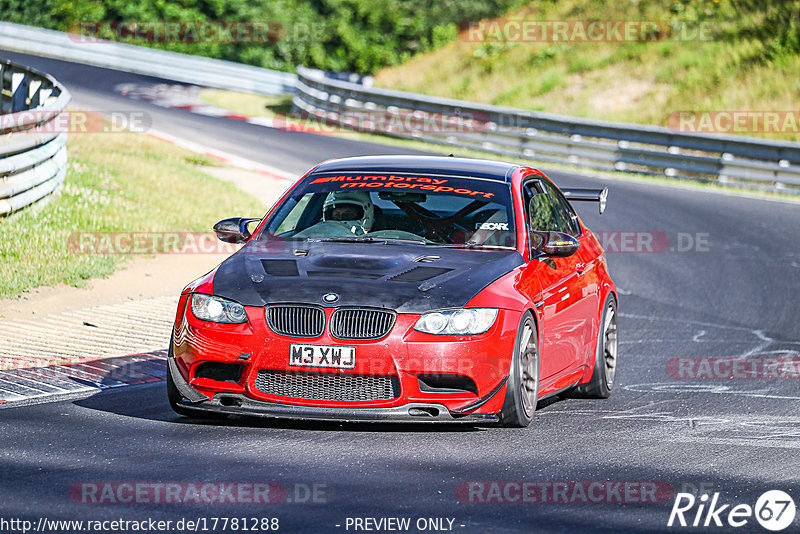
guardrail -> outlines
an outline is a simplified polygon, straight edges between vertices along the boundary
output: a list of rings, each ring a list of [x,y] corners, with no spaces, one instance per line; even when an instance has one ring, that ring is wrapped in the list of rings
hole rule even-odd
[[[0,49],[8,50],[151,76],[208,87],[266,95],[272,95],[293,92],[296,79],[294,74],[281,72],[227,61],[102,40],[92,40],[74,34],[0,21]]]
[[[75,35],[0,21],[0,48],[147,75],[204,86],[266,95],[294,92],[293,104],[296,109],[327,122],[353,122],[353,116],[366,113],[367,120],[359,122],[356,129],[502,155],[604,170],[660,174],[672,177],[686,176],[791,193],[800,193],[800,144],[739,136],[682,133],[662,127],[594,120],[482,104],[372,87],[326,76],[322,71],[299,67],[296,75],[219,60],[106,41],[88,42]],[[432,124],[435,127],[386,128],[387,120],[401,123]],[[378,115],[380,120],[369,120]]]
[[[55,190],[63,183],[66,173],[67,151],[66,147],[67,133],[59,133],[60,128],[55,125],[71,98],[70,93],[52,77],[31,69],[5,62],[0,64],[0,79],[2,83],[2,94],[0,98],[0,216],[7,215],[41,199]]]
[[[299,67],[293,106],[299,111],[330,123],[358,124],[356,129],[497,154],[604,170],[638,172],[678,177],[684,175],[712,178],[718,182],[800,194],[800,144],[736,136],[679,133],[662,127],[585,119],[474,103],[419,94],[364,86],[327,77],[322,71]],[[399,128],[387,128],[393,121]]]

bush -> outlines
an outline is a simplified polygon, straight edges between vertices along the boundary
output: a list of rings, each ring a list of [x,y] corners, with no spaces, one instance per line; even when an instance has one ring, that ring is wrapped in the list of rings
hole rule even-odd
[[[370,73],[380,68],[400,63],[415,54],[443,46],[457,37],[457,26],[461,21],[495,17],[524,3],[519,0],[387,0],[380,2],[369,0],[145,0],[134,2],[127,0],[0,0],[0,16],[2,20],[66,31],[85,21],[145,22],[168,21],[266,21],[278,23],[284,30],[282,38],[273,44],[227,43],[158,43],[147,45],[163,49],[236,61],[289,72],[300,64],[329,70]]]

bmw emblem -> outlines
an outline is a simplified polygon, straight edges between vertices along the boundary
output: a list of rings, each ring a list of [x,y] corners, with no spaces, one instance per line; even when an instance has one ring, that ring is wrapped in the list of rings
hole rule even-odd
[[[339,295],[335,293],[328,293],[323,296],[322,299],[325,303],[334,303],[338,301],[339,299]]]

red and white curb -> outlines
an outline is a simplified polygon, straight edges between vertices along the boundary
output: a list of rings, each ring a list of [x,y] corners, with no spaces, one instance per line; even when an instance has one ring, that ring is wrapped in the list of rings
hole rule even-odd
[[[42,367],[14,369],[0,371],[0,404],[12,405],[17,402],[70,394],[101,391],[110,388],[164,381],[166,377],[167,367],[166,361],[167,353],[166,349],[144,353],[111,358],[89,360]]]
[[[151,351],[155,348],[165,347],[170,338],[177,300],[177,296],[165,296],[72,310],[26,319],[5,319],[0,334],[0,401],[11,402],[145,382],[163,379],[165,375],[157,369],[164,350]]]
[[[201,103],[199,99],[201,87],[186,85],[158,84],[154,85],[120,84],[114,89],[122,95],[133,99],[146,101],[158,106],[173,109],[180,109],[206,116],[242,121],[261,126],[280,129],[294,129],[287,126],[286,121],[275,120],[263,117],[250,117],[220,108]],[[190,151],[210,157],[239,168],[256,172],[272,179],[287,181],[294,181],[296,177],[283,170],[206,146],[192,141],[155,130],[149,130],[146,135],[174,144]]]
[[[259,126],[275,129],[327,136],[331,134],[316,128],[310,128],[284,119],[245,115],[205,103],[200,100],[200,93],[203,88],[197,86],[160,84],[152,85],[128,84],[119,84],[114,89],[122,95],[132,99],[145,101],[164,108],[184,110],[196,114],[211,117],[240,121]]]

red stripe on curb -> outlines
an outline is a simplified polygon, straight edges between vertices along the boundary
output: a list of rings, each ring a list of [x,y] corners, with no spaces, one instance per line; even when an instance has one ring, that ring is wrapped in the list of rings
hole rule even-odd
[[[219,161],[228,162],[229,160],[223,157],[213,153],[209,152],[204,152],[203,155],[207,157],[213,158],[219,160]]]
[[[287,180],[287,178],[270,172],[269,171],[257,170],[259,171],[254,171],[259,174],[267,177],[271,179],[280,180]]]
[[[24,382],[34,382],[55,388],[65,389],[64,384],[70,382],[83,385],[89,385],[99,391],[110,388],[158,382],[162,382],[165,378],[154,376],[153,371],[166,376],[166,351],[160,350],[147,353],[142,353],[56,365],[5,370],[4,380],[14,384],[14,378],[20,379],[20,386],[30,389],[34,389]],[[43,395],[33,395],[26,398],[41,398],[61,395],[72,392],[68,389]],[[0,400],[0,404],[13,404],[18,401]]]
[[[247,122],[262,127],[267,127],[278,130],[289,131],[329,137],[336,137],[335,133],[321,130],[314,127],[308,127],[302,124],[294,124],[281,118],[273,119],[273,126],[268,126],[251,122],[254,119],[263,119],[263,117],[257,116],[250,116],[239,113],[231,112],[213,105],[188,103],[186,104],[170,104],[162,107],[170,109],[176,109],[183,110],[208,117],[222,118]],[[218,110],[220,113],[217,115],[197,112],[197,108]],[[147,101],[153,102],[157,102],[161,100],[171,100],[174,98],[160,98],[156,96]],[[276,122],[283,122],[281,126],[275,125]],[[356,129],[351,133],[359,133]],[[348,132],[339,132],[342,133],[350,133]],[[123,93],[120,94],[127,96]]]

